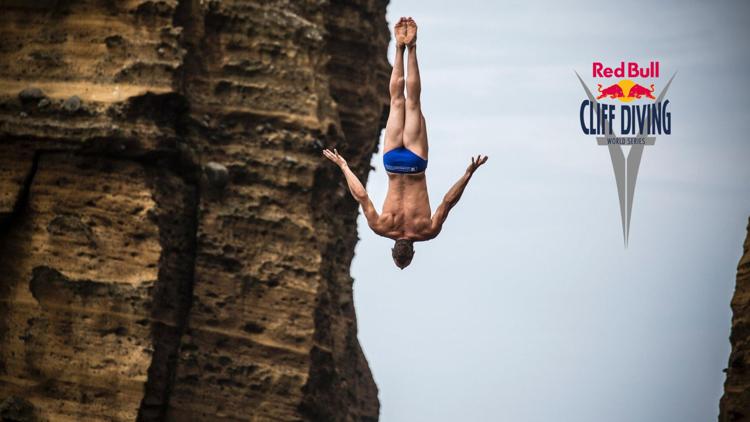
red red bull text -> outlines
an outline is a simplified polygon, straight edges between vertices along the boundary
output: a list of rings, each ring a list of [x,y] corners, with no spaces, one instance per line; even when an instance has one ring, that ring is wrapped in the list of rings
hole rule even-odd
[[[599,62],[593,62],[593,70],[592,74],[594,78],[608,78],[612,77],[621,78],[659,78],[659,61],[650,61],[647,67],[642,67],[636,62],[627,62],[622,61],[619,66],[614,68],[610,67],[605,67],[603,63]]]
[[[631,135],[640,135],[671,134],[671,114],[668,110],[669,99],[662,102],[640,105],[621,105],[594,103],[588,100],[583,100],[580,109],[580,122],[583,133],[589,135],[618,135],[613,132],[618,107],[620,111],[620,136]]]

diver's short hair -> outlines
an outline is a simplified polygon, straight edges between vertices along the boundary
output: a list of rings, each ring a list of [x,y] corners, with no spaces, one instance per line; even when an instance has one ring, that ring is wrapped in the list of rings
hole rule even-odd
[[[414,254],[413,245],[413,241],[405,239],[396,240],[392,249],[392,256],[396,265],[402,269],[409,265],[412,259]]]

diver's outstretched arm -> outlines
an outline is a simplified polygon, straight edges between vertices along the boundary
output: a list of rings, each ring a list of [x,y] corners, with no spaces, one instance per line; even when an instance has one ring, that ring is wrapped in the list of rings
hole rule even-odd
[[[347,182],[350,191],[352,195],[362,208],[369,225],[373,230],[377,230],[377,224],[379,216],[365,188],[357,177],[348,166],[346,160],[338,153],[336,149],[332,150],[326,149],[322,152],[324,156],[339,166],[343,173]]]
[[[443,224],[447,218],[450,211],[459,201],[466,187],[474,172],[482,165],[487,162],[488,157],[479,155],[476,158],[472,157],[471,162],[463,176],[454,184],[446,194],[442,202],[438,207],[432,217],[430,232],[430,238],[434,238],[440,233]]]

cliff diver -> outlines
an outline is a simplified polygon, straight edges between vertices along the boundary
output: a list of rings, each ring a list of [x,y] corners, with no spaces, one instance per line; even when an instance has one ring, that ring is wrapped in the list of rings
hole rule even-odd
[[[432,240],[439,234],[450,210],[456,205],[474,172],[487,161],[488,157],[480,155],[471,158],[471,162],[462,177],[451,187],[432,215],[428,196],[425,172],[428,161],[428,144],[425,119],[422,113],[420,100],[421,84],[416,52],[417,24],[411,17],[402,17],[395,25],[396,54],[389,85],[390,93],[390,109],[384,136],[383,160],[389,181],[388,191],[380,215],[376,210],[365,188],[336,149],[323,151],[324,156],[339,166],[344,175],[351,193],[361,206],[369,226],[376,234],[396,240],[391,252],[394,262],[401,270],[410,264],[414,255],[413,242]],[[404,52],[408,48],[408,76],[404,77]]]

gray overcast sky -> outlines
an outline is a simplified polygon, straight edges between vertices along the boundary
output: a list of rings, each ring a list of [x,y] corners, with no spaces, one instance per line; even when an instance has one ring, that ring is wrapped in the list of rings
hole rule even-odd
[[[360,215],[358,245],[352,271],[361,342],[379,387],[382,421],[647,422],[716,420],[729,349],[730,299],[750,208],[750,172],[748,70],[750,58],[747,2],[536,2],[422,1],[392,0],[388,13],[390,25],[401,15],[411,15],[418,21],[424,111],[430,140],[428,183],[433,209],[467,165],[471,154],[488,153],[490,162],[477,173],[436,241],[416,244],[413,264],[402,272],[390,259],[391,241],[372,234]],[[658,92],[674,70],[679,72],[669,92],[673,134],[645,148],[635,193],[629,248],[624,250],[616,188],[608,151],[579,130],[578,108],[585,95],[573,72],[578,71],[592,89],[591,62],[661,61],[662,78],[656,82]],[[378,208],[384,199],[387,181],[379,154],[367,187]]]

